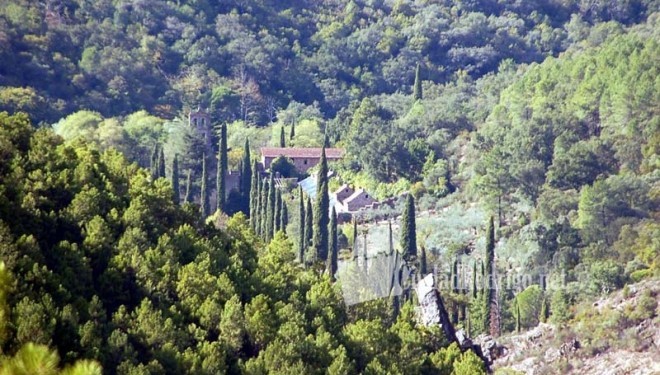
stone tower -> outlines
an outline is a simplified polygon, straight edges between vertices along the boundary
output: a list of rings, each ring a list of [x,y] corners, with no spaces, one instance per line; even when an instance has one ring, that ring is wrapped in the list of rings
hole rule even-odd
[[[212,129],[211,118],[208,112],[199,106],[196,110],[190,112],[189,117],[189,126],[193,128],[196,132],[204,141],[206,145],[207,153],[209,155],[211,154],[210,150],[213,150],[212,139]]]

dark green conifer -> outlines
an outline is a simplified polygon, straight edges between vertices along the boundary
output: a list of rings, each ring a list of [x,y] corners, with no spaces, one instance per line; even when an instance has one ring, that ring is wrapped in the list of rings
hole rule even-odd
[[[279,147],[283,148],[286,147],[285,136],[285,130],[283,124],[281,127],[280,136]]]
[[[298,192],[299,190],[299,226],[298,230],[299,240],[299,250],[298,259],[302,264],[304,261],[304,252],[306,247],[305,244],[305,204],[303,192],[302,187],[299,187]]]
[[[206,218],[209,214],[210,207],[209,202],[209,193],[207,183],[207,167],[206,156],[207,155],[203,154],[202,161],[202,174],[201,178],[200,207],[200,211],[203,218]]]
[[[173,192],[173,201],[177,206],[180,202],[180,196],[179,175],[178,158],[178,154],[175,154],[172,165],[172,170],[171,181]]]
[[[184,203],[188,203],[192,201],[192,171],[190,168],[187,173],[186,183],[186,187],[184,199]]]
[[[328,227],[329,217],[328,219],[329,209],[328,180],[327,179],[328,169],[325,151],[325,146],[321,152],[321,156],[317,178],[317,192],[313,227],[314,231],[313,236],[313,244],[316,260],[327,261],[328,251]]]
[[[295,121],[293,121],[291,125],[290,135],[289,136],[290,140],[293,140],[295,136]]]
[[[333,206],[330,218],[329,229],[329,252],[326,267],[327,272],[333,281],[335,280],[335,275],[337,271],[338,263],[338,248],[337,225],[337,217],[336,212]]]
[[[421,246],[420,249],[420,255],[419,260],[420,266],[419,264],[421,276],[423,277],[428,273],[427,264],[426,250],[425,246]]]
[[[402,216],[400,243],[403,254],[408,257],[413,257],[417,255],[416,231],[415,214],[415,203],[412,194],[407,194],[406,200]]]
[[[543,295],[542,293],[541,300],[541,305],[539,317],[539,321],[542,323],[546,323],[548,319],[549,316],[548,311],[547,300],[544,293]]]
[[[221,124],[220,133],[219,147],[217,159],[218,159],[217,165],[216,188],[217,202],[216,209],[223,211],[226,209],[226,178],[228,171],[227,141],[226,124]]]
[[[161,146],[160,150],[158,162],[158,177],[161,178],[166,178],[166,169],[164,151]]]
[[[268,193],[266,220],[267,220],[265,238],[269,241],[273,238],[274,234],[275,215],[276,195],[276,189],[272,172],[270,175]]]
[[[281,218],[282,202],[282,198],[281,193],[278,189],[275,193],[275,198],[274,217],[274,221],[273,225],[274,229],[274,233],[278,232],[281,228]]]
[[[155,180],[158,176],[158,162],[159,156],[158,149],[159,151],[158,145],[154,145],[151,156],[150,161],[150,172],[153,180]]]
[[[477,298],[477,289],[478,291],[477,284],[477,271],[476,262],[477,261],[473,262],[472,273],[472,298],[473,300]]]
[[[413,98],[415,101],[420,100],[423,98],[421,81],[420,72],[421,68],[419,62],[416,67],[415,76],[414,87]]]
[[[357,240],[358,236],[358,231],[357,220],[355,217],[353,220],[353,249],[352,247],[353,253],[353,260],[357,262],[358,256],[358,249],[357,244],[358,244]]]
[[[520,305],[518,300],[516,297],[516,332],[519,333],[521,332],[521,322],[520,309]]]
[[[251,225],[257,234],[257,228],[259,216],[259,210],[260,176],[258,170],[258,165],[256,160],[254,160],[252,168],[252,174],[250,194],[250,215]]]
[[[305,212],[306,217],[305,218],[305,249],[309,248],[312,244],[313,232],[313,211],[312,206],[311,199],[312,198],[308,197]]]
[[[268,204],[269,184],[269,180],[264,178],[262,185],[260,203],[261,207],[260,220],[260,234],[263,239],[267,239],[268,223]]]
[[[286,202],[282,199],[281,200],[281,204],[280,223],[280,230],[286,234],[286,228],[288,224],[288,210]]]
[[[488,330],[493,337],[497,337],[499,333],[499,324],[498,313],[496,308],[494,274],[495,267],[494,262],[494,251],[495,247],[494,228],[494,218],[491,216],[488,222],[486,244],[486,255],[485,253],[486,263],[485,267],[486,275],[486,283],[485,302],[486,306],[485,323],[485,329]]]
[[[243,157],[241,165],[242,165],[240,180],[240,189],[241,195],[243,202],[241,210],[248,216],[250,212],[249,201],[252,175],[251,160],[249,144],[249,140],[247,138],[245,141]]]

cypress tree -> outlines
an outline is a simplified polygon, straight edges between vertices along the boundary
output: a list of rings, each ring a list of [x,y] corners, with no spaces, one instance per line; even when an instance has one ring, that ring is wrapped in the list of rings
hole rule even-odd
[[[274,217],[274,221],[273,225],[274,229],[274,233],[278,232],[281,228],[281,220],[282,200],[281,193],[278,189],[275,193],[275,198]]]
[[[166,173],[165,158],[163,149],[161,148],[159,153],[158,166],[158,177],[160,178],[164,178],[166,177]]]
[[[353,260],[357,262],[358,256],[357,240],[358,236],[358,231],[357,220],[355,217],[353,220]]]
[[[226,209],[226,178],[228,170],[227,141],[227,137],[226,124],[221,124],[220,132],[219,149],[217,158],[218,160],[216,182],[217,205],[216,209],[223,211]]]
[[[458,282],[459,278],[458,273],[458,261],[455,259],[452,263],[451,277],[452,289],[452,293],[457,296],[458,293]],[[452,323],[457,324],[459,320],[459,311],[458,302],[454,301],[452,304]]]
[[[299,187],[299,229],[298,227],[299,235],[299,250],[298,259],[302,264],[304,261],[304,251],[306,247],[305,244],[305,205],[302,187]]]
[[[172,172],[171,181],[173,192],[173,201],[177,206],[180,202],[180,195],[179,178],[178,155],[179,154],[175,154],[172,165]]]
[[[295,136],[295,121],[292,122],[289,138],[290,136],[290,140],[294,140],[293,139]]]
[[[288,210],[286,202],[282,199],[281,198],[281,202],[280,225],[280,230],[286,234],[286,228],[288,224]]]
[[[546,323],[549,315],[548,313],[548,309],[547,302],[545,295],[543,294],[541,298],[541,307],[540,311],[539,320],[542,323]]]
[[[335,273],[337,272],[338,264],[337,266],[338,258],[338,248],[337,225],[337,217],[336,212],[333,206],[332,211],[330,218],[329,229],[329,253],[326,266],[327,271],[333,281],[335,280]]]
[[[187,174],[186,185],[186,190],[184,198],[184,203],[188,203],[191,202],[192,198],[192,171],[193,170],[189,169]]]
[[[201,199],[200,208],[200,212],[205,219],[209,214],[210,207],[209,206],[209,197],[207,183],[207,169],[206,156],[207,155],[203,154],[202,161],[202,169],[201,186],[200,201]]]
[[[257,163],[255,160],[253,163],[251,180],[250,199],[250,205],[249,203],[250,210],[250,214],[251,224],[253,228],[256,232],[256,223],[258,214],[257,213],[259,202],[258,203],[259,191],[259,176],[257,168]]]
[[[313,213],[311,199],[312,198],[308,197],[305,212],[306,217],[305,218],[305,249],[312,245],[313,229]]]
[[[282,148],[286,147],[285,136],[285,132],[283,124],[281,127],[280,136],[279,146]]]
[[[425,246],[421,246],[420,251],[420,255],[419,259],[421,276],[424,277],[428,272],[427,268],[427,264],[426,251]]]
[[[473,300],[477,298],[477,271],[476,262],[477,261],[473,262],[472,273],[472,298]]]
[[[271,173],[269,181],[268,196],[267,195],[266,229],[265,238],[269,241],[273,238],[274,232],[274,228],[276,197],[275,190],[276,190],[274,182],[273,174]]]
[[[518,299],[516,297],[516,332],[519,333],[521,332],[521,323],[520,308]]]
[[[314,231],[313,236],[313,245],[316,257],[323,261],[327,261],[328,251],[328,224],[329,220],[328,216],[329,210],[328,182],[327,179],[328,169],[325,151],[325,147],[322,147],[321,156],[317,178],[317,192],[313,227]]]
[[[242,162],[242,167],[240,179],[240,186],[241,196],[243,200],[242,208],[241,210],[248,216],[250,212],[249,199],[251,187],[252,172],[250,150],[249,145],[249,141],[246,137]]]
[[[158,176],[158,162],[159,156],[158,149],[158,145],[154,145],[151,156],[150,161],[150,172],[153,180],[155,180]]]
[[[269,184],[269,180],[264,179],[261,190],[261,194],[260,203],[261,207],[260,218],[260,234],[263,239],[267,239],[268,222],[267,218],[268,214],[268,202]]]
[[[388,240],[389,250],[388,254],[391,255],[393,254],[394,250],[393,237],[392,224],[391,220],[389,221],[388,222]]]
[[[495,246],[494,229],[494,221],[492,215],[488,221],[486,244],[486,263],[485,268],[487,281],[486,282],[485,302],[486,304],[485,329],[489,331],[491,335],[495,337],[498,336],[499,330],[499,319],[496,306],[495,293],[494,272],[495,268],[494,261],[494,250]]]
[[[410,257],[417,255],[416,232],[415,217],[415,203],[412,194],[407,194],[406,201],[402,216],[402,220],[400,242],[404,256]]]
[[[421,81],[420,72],[421,68],[419,62],[416,67],[415,76],[414,87],[413,98],[415,101],[420,100],[423,98]]]

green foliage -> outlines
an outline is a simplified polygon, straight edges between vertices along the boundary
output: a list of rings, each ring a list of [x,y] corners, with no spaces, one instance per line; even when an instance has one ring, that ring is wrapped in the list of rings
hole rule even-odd
[[[226,178],[228,171],[227,139],[227,131],[226,126],[223,122],[220,127],[220,136],[218,152],[217,174],[216,179],[216,193],[217,199],[216,210],[225,211],[226,209],[225,205],[226,193]],[[251,213],[251,218],[252,216],[252,210]]]
[[[298,176],[299,174],[295,166],[291,160],[283,156],[279,156],[271,163],[270,168],[271,173],[278,173],[283,178],[293,178]]]
[[[315,253],[314,258],[323,262],[327,261],[328,255],[329,235],[328,231],[329,219],[329,211],[328,178],[328,167],[325,152],[325,148],[322,149],[317,176],[317,181],[316,200],[314,208],[313,220],[313,230],[312,245]]]
[[[403,212],[402,217],[400,243],[401,250],[404,255],[408,257],[416,257],[417,255],[416,227],[415,202],[412,195],[407,195]]]
[[[338,246],[337,223],[337,216],[334,206],[331,212],[329,226],[329,242],[328,246],[329,252],[328,257],[326,263],[326,270],[327,272],[333,280],[338,268],[338,254],[339,250]]]
[[[413,93],[413,98],[415,101],[420,100],[423,98],[422,93],[422,86],[420,72],[421,68],[419,62],[416,67],[415,73],[415,77]]]
[[[200,212],[202,217],[205,218],[210,215],[210,203],[209,198],[210,192],[208,188],[208,177],[207,172],[208,168],[207,165],[206,155],[203,155],[202,160],[202,169],[201,180],[200,187],[201,185],[200,194]]]

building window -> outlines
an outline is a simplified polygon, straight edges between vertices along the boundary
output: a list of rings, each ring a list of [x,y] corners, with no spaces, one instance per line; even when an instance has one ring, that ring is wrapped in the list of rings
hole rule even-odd
[[[304,159],[304,165],[307,165],[308,164],[308,160],[306,159]]]

